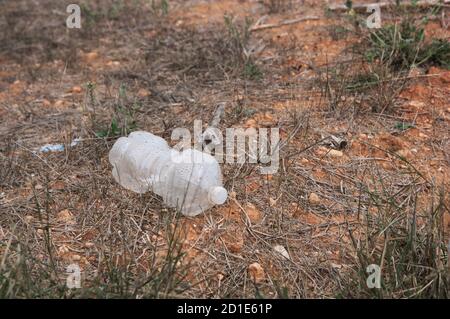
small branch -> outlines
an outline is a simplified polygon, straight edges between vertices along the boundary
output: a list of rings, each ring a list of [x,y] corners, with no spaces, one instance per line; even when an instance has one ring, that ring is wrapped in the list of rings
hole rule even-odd
[[[305,17],[304,17],[288,20],[283,21],[279,23],[273,24],[266,24],[260,25],[256,24],[252,27],[251,27],[249,31],[251,32],[258,31],[265,29],[275,28],[278,27],[295,24],[301,22],[311,20],[317,20],[320,18],[316,16],[307,16]]]
[[[422,0],[415,3],[410,2],[400,3],[399,6],[404,7],[415,7],[413,6],[421,7],[425,7],[435,5],[441,5],[450,4],[450,0],[445,0],[441,2],[437,0]],[[366,11],[368,7],[377,6],[381,8],[393,6],[397,6],[395,2],[377,2],[379,3],[360,4],[356,4],[352,5],[352,9],[356,11]],[[347,11],[350,9],[345,5],[331,5],[328,10],[335,11]]]

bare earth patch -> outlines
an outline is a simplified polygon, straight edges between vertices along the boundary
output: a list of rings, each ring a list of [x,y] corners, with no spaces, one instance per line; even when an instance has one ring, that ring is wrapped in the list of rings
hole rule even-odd
[[[20,0],[1,2],[0,38],[0,297],[186,297],[190,298],[261,297],[267,298],[422,297],[449,298],[448,250],[450,230],[449,190],[450,166],[450,72],[445,66],[429,62],[395,72],[378,58],[370,62],[354,47],[364,44],[371,31],[360,24],[365,15],[326,11],[328,1],[288,1],[281,7],[270,6],[270,1],[234,0],[210,1],[169,1],[168,11],[147,1],[82,1],[83,28],[70,30],[65,28],[66,1],[40,1],[41,6]],[[120,187],[112,179],[108,153],[117,138],[137,129],[151,132],[169,141],[173,128],[186,127],[192,131],[194,119],[208,124],[219,102],[226,102],[226,111],[220,127],[279,127],[282,140],[279,171],[272,175],[261,175],[256,164],[223,164],[222,169],[229,198],[226,203],[192,219],[166,208],[159,197],[150,192],[139,196]],[[425,41],[449,38],[447,6],[446,17],[429,9],[384,10],[383,23],[394,24],[408,16],[415,22],[430,18],[424,27]],[[372,263],[382,268],[382,289],[368,289],[365,268]],[[82,289],[66,289],[67,266],[77,264],[82,271]],[[64,151],[41,153],[38,148],[49,143],[64,143]],[[331,135],[345,141],[344,148],[333,145]],[[281,23],[299,17],[315,17],[287,25]],[[259,30],[250,28],[264,24],[281,25]],[[82,138],[79,144],[71,146],[75,138]]]

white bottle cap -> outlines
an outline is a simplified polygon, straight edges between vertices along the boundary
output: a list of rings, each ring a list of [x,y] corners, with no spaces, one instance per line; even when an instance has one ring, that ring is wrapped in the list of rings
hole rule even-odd
[[[220,205],[224,203],[226,200],[228,196],[227,190],[225,188],[219,186],[213,187],[209,190],[209,201],[216,205]]]

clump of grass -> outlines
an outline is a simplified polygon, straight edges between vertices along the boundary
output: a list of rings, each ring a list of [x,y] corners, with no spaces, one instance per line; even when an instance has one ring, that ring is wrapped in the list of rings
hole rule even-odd
[[[125,1],[121,0],[115,0],[108,3],[104,3],[102,2],[94,4],[81,3],[80,6],[83,18],[84,16],[89,27],[92,27],[103,19],[111,20],[115,20],[119,18],[122,13],[126,10],[126,6]],[[140,3],[136,3],[136,5],[140,5]]]
[[[234,16],[225,15],[224,20],[225,26],[228,33],[228,42],[232,50],[235,54],[235,58],[238,60],[243,60],[245,57],[244,52],[249,42],[250,38],[250,32],[251,20],[248,18],[246,18],[243,25],[239,25],[235,20]]]
[[[54,233],[58,232],[51,223],[49,217],[53,214],[49,205],[54,199],[46,184],[47,193],[43,194],[34,193],[34,201],[40,218],[31,225],[27,225],[20,221],[16,221],[11,225],[8,239],[0,243],[0,250],[2,254],[0,260],[0,298],[161,298],[180,297],[193,287],[196,283],[188,283],[187,278],[191,266],[185,259],[185,252],[183,244],[185,233],[178,214],[167,212],[161,215],[156,227],[165,233],[163,254],[159,255],[158,245],[149,245],[146,260],[149,268],[143,271],[132,249],[136,244],[133,232],[125,228],[128,211],[121,211],[119,215],[123,236],[119,241],[114,233],[100,235],[97,263],[86,268],[80,273],[80,287],[75,289],[67,286],[67,279],[70,274],[67,270],[67,262],[56,256]],[[36,233],[38,229],[43,231],[43,241],[35,242],[40,237]]]
[[[353,5],[353,1],[351,0],[346,0],[345,3],[345,4],[348,9],[352,9]]]
[[[0,266],[0,298],[43,298],[51,296],[61,297],[61,292],[64,288],[63,282],[58,282],[55,278],[48,264],[45,264],[35,258],[31,252],[27,249],[27,245],[21,243],[9,241],[8,245],[8,249],[3,256],[2,262]]]
[[[407,78],[398,73],[392,72],[386,65],[374,63],[370,65],[364,65],[356,71],[351,69],[350,65],[339,65],[333,68],[328,69],[325,75],[321,77],[322,85],[322,93],[327,105],[328,110],[333,113],[338,117],[347,116],[350,111],[355,115],[359,113],[366,113],[365,109],[376,113],[382,113],[393,110],[396,104],[397,98],[407,82]]]
[[[412,180],[398,191],[393,191],[390,185],[385,182],[382,177],[374,178],[372,187],[363,186],[358,205],[360,209],[358,213],[364,226],[362,231],[356,234],[349,227],[349,233],[357,259],[357,266],[350,280],[343,285],[342,297],[363,298],[448,298],[450,294],[450,274],[448,270],[448,253],[444,234],[443,215],[446,209],[445,204],[445,194],[443,190],[436,190],[434,186],[423,181],[421,176],[411,172],[407,176]],[[369,274],[368,265],[377,265],[380,270],[380,287],[369,287],[367,281]],[[420,208],[419,194],[423,192],[423,182],[429,186],[430,195],[433,199],[427,208]],[[408,165],[405,159],[400,159]]]
[[[450,62],[450,45],[447,40],[440,39],[436,39],[429,43],[425,43],[425,35],[423,27],[414,23],[410,20],[403,20],[400,24],[388,25],[375,31],[371,32],[367,38],[368,48],[364,55],[370,63],[376,60],[387,65],[395,71],[406,70],[416,66],[428,64],[434,64],[440,66],[448,67]]]
[[[126,87],[122,84],[119,89],[119,96],[117,101],[114,106],[114,114],[108,126],[104,128],[95,129],[95,135],[98,137],[115,137],[120,136],[127,135],[133,131],[137,128],[136,116],[141,106],[141,105],[136,102],[129,102],[126,93]],[[91,105],[95,105],[94,90],[95,86],[88,84],[88,94]],[[96,127],[100,126],[94,122],[92,127]],[[95,117],[95,110],[94,112],[94,119]]]
[[[11,298],[135,298],[139,297],[154,298],[165,298],[176,296],[183,293],[193,287],[185,281],[189,266],[180,266],[184,258],[180,237],[169,232],[169,242],[166,254],[159,265],[153,264],[152,268],[144,275],[139,275],[135,270],[136,264],[131,261],[125,265],[121,265],[116,262],[122,258],[119,251],[104,252],[103,260],[95,276],[88,278],[88,274],[84,274],[81,278],[81,288],[71,289],[65,285],[68,274],[61,264],[56,265],[37,259],[29,248],[30,245],[15,241],[8,243],[8,250],[3,257],[3,261],[0,267],[0,299]],[[150,263],[155,262],[151,257]]]
[[[292,7],[292,0],[268,0],[264,2],[269,11],[269,13],[277,13],[282,12]]]
[[[246,18],[243,25],[238,25],[232,16],[225,15],[224,18],[226,28],[228,32],[228,43],[233,53],[233,58],[236,64],[241,67],[243,76],[248,79],[257,80],[261,78],[263,74],[262,72],[254,60],[249,49],[250,29],[252,23],[250,19]]]
[[[250,60],[245,63],[244,70],[244,76],[250,79],[254,79],[256,80],[261,79],[262,75],[262,71],[260,69],[254,62]]]
[[[421,56],[422,60],[421,59],[420,64],[427,63],[434,65],[442,66],[450,70],[450,44],[448,40],[442,39],[434,39],[431,43],[424,48]]]
[[[169,4],[168,0],[151,0],[150,3],[151,8],[153,13],[164,16],[168,14],[169,12]]]
[[[353,69],[347,65],[340,65],[327,70],[323,86],[323,92],[328,105],[328,109],[339,117],[348,113],[347,111],[359,112],[367,108],[376,113],[382,113],[392,111],[396,104],[397,98],[408,82],[408,77],[404,75],[413,67],[435,65],[448,68],[450,61],[450,45],[448,41],[440,39],[435,39],[430,42],[426,42],[424,29],[421,25],[413,23],[410,19],[405,19],[401,23],[387,26],[369,33],[366,40],[356,51],[356,56],[362,60],[354,59],[351,64],[361,63],[357,70]]]
[[[85,22],[86,24],[89,28],[94,26],[99,20],[102,16],[100,12],[96,10],[88,4],[84,3],[81,3],[80,6],[81,11],[81,15],[85,18]]]
[[[394,128],[400,131],[405,131],[411,128],[413,128],[416,126],[412,123],[402,122],[396,122]]]
[[[109,126],[103,129],[101,129],[95,132],[95,135],[98,137],[116,137],[122,135],[122,133],[123,129],[118,125],[117,120],[116,118],[113,118]]]

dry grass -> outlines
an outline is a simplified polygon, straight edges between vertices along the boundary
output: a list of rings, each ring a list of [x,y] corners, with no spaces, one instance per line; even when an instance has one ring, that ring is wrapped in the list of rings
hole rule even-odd
[[[229,11],[214,23],[194,27],[177,25],[185,8],[182,1],[135,2],[105,0],[83,5],[86,26],[79,32],[51,26],[60,23],[62,3],[48,0],[48,7],[24,7],[25,1],[1,3],[0,10],[5,13],[0,23],[5,32],[0,40],[0,60],[5,62],[0,85],[8,94],[0,96],[0,115],[6,119],[0,126],[0,298],[179,298],[226,298],[230,297],[297,298],[449,298],[448,255],[448,183],[441,176],[450,168],[448,122],[442,112],[444,85],[436,84],[433,91],[436,108],[427,113],[434,129],[426,130],[420,114],[404,112],[406,99],[403,94],[412,85],[419,85],[429,78],[394,71],[385,63],[369,62],[345,49],[333,58],[304,48],[306,43],[320,44],[315,34],[304,31],[307,39],[296,38],[294,25],[287,45],[277,41],[286,37],[284,29],[255,34],[249,31],[250,20]],[[279,173],[262,177],[255,165],[222,165],[225,185],[232,196],[226,204],[195,218],[187,218],[167,209],[155,194],[135,195],[114,184],[106,155],[117,137],[139,128],[169,139],[174,127],[191,127],[195,118],[208,122],[217,103],[228,102],[221,128],[237,126],[281,127],[283,141]],[[346,48],[353,48],[356,30],[351,21],[334,17],[309,27]],[[367,289],[365,268],[373,262],[383,267],[382,289]],[[75,263],[82,268],[82,289],[66,288],[66,266]],[[290,1],[266,1],[277,18],[289,14]],[[67,150],[59,153],[38,153],[36,148],[49,142],[64,142]],[[263,279],[255,282],[248,272],[248,266],[257,261],[265,271]],[[347,140],[347,148],[336,150],[328,143],[330,134]],[[430,138],[411,141],[408,130],[419,126]],[[342,25],[346,32],[345,38],[330,33],[330,26]],[[18,78],[30,88],[16,94],[13,88]],[[282,245],[289,252],[289,260],[274,251],[274,245]],[[303,8],[314,13],[325,11],[306,2]],[[76,136],[84,139],[78,146],[67,147]],[[418,147],[416,158],[406,151]],[[82,93],[74,93],[72,87],[80,85]],[[310,201],[312,192],[318,196],[319,202]],[[314,61],[316,55],[328,63]],[[37,38],[35,24],[41,27]],[[192,4],[194,12],[202,8]],[[268,14],[265,6],[260,14]]]

